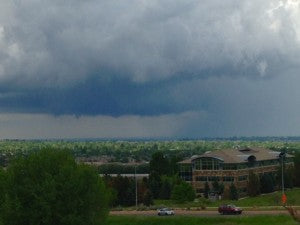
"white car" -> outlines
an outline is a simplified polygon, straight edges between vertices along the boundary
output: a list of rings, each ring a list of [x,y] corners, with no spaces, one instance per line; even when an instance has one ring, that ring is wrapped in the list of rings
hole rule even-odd
[[[163,208],[158,210],[158,215],[161,216],[165,216],[163,215],[167,216],[170,215],[174,215],[174,211],[168,208]]]

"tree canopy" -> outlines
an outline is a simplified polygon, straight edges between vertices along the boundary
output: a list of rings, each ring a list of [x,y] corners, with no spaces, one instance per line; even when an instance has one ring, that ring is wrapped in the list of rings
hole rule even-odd
[[[171,198],[176,201],[179,202],[193,201],[194,200],[196,196],[195,191],[191,185],[183,181],[179,184],[174,186],[172,193]]]
[[[264,173],[260,179],[260,187],[261,193],[269,193],[274,191],[275,189],[275,178],[270,174],[265,173],[265,175]]]
[[[5,197],[1,207],[1,218],[4,225],[26,225],[37,224],[74,225],[79,225],[83,224],[90,225],[98,225],[103,224],[108,213],[108,204],[110,196],[109,192],[95,170],[88,166],[84,165],[78,165],[68,151],[60,150],[42,150],[31,154],[26,157],[19,157],[10,164],[3,177],[0,173],[0,180],[5,183],[4,187]]]
[[[150,173],[156,172],[159,176],[164,175],[166,175],[170,173],[169,167],[169,163],[168,159],[164,156],[163,152],[158,151],[153,154],[149,164],[150,168]]]
[[[253,197],[259,195],[260,193],[260,180],[258,176],[259,175],[257,175],[251,171],[250,170],[249,177],[248,188],[248,192],[249,196]]]

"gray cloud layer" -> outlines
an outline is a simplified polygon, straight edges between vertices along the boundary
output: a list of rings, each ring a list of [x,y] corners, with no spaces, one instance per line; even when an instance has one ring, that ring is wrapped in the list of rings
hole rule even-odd
[[[60,86],[75,85],[93,75],[99,76],[103,79],[111,79],[110,75],[119,76],[127,76],[131,80],[141,82],[155,80],[168,79],[173,76],[183,76],[188,74],[196,76],[219,75],[227,74],[234,75],[267,75],[299,63],[300,34],[299,1],[239,1],[235,0],[227,1],[197,1],[193,0],[183,1],[119,1],[115,0],[109,1],[42,1],[38,0],[18,1],[3,1],[1,3],[0,32],[1,65],[0,76],[2,82],[19,80],[17,84],[31,87],[35,85],[56,85]]]
[[[197,115],[184,120],[175,133],[165,131],[166,136],[187,136],[261,135],[276,134],[272,131],[282,129],[278,134],[299,134],[300,130],[296,126],[300,109],[298,88],[300,64],[300,1],[291,0],[281,1],[269,0],[263,1],[214,0],[207,1],[185,0],[135,0],[85,1],[73,0],[57,1],[30,0],[24,1],[14,0],[10,1],[0,0],[0,112],[5,113],[37,113],[50,123],[50,118],[46,119],[46,114],[55,115],[100,116],[105,115],[110,116],[132,117],[146,128],[150,123],[141,123],[140,118],[162,118],[178,116],[192,112]],[[247,131],[240,131],[246,126]]]
[[[56,117],[44,114],[0,114],[0,138],[20,138],[27,139],[50,138],[120,138],[143,137],[147,137],[156,138],[177,136],[181,129],[185,127],[186,122],[192,119],[198,118],[200,116],[198,113],[190,112],[176,115],[175,114],[159,116],[146,117],[134,116],[123,116],[116,118],[108,116],[93,116],[95,117],[84,116],[77,118],[73,116],[62,116]]]

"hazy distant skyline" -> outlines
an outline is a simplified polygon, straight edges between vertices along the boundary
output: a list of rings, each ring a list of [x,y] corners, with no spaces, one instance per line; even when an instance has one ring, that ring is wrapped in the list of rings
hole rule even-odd
[[[244,136],[300,136],[300,2],[295,0],[279,1],[268,0],[264,1],[212,0],[207,1],[185,0],[130,0],[44,1],[38,0],[16,1],[0,0],[0,139],[9,138],[128,138],[141,137],[158,138],[163,137],[190,138]]]

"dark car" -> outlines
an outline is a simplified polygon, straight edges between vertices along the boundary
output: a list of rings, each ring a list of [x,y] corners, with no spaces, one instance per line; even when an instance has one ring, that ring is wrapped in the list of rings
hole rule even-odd
[[[218,212],[221,214],[240,214],[242,213],[242,209],[238,207],[237,207],[234,205],[221,205],[220,207],[219,205]]]
[[[174,211],[170,209],[166,208],[163,208],[158,210],[158,215],[161,216],[165,215],[166,216],[170,215],[174,215]]]

